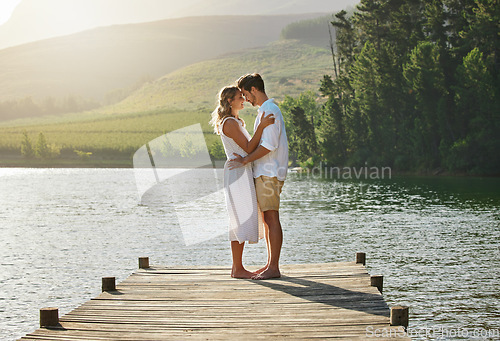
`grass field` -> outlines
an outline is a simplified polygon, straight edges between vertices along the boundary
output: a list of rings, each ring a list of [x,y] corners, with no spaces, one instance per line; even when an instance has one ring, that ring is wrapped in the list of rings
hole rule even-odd
[[[61,159],[73,160],[80,165],[109,166],[114,163],[120,163],[124,166],[131,166],[132,154],[144,144],[168,132],[194,124],[200,123],[208,146],[220,142],[218,137],[208,123],[210,119],[210,112],[188,111],[180,111],[174,112],[165,110],[147,114],[140,114],[124,115],[117,117],[109,117],[97,120],[17,127],[8,127],[0,128],[0,166],[25,166],[56,165],[61,164]],[[26,160],[20,157],[20,147],[24,131],[26,131],[32,142],[36,142],[38,134],[42,132],[45,136],[49,144],[54,144],[61,149],[61,154],[58,160]],[[79,160],[75,150],[93,153],[89,160]],[[247,121],[252,123],[255,116],[248,111],[241,116]],[[106,164],[105,160],[110,161],[110,165]],[[252,131],[252,127],[248,128]],[[68,166],[73,162],[69,162]]]

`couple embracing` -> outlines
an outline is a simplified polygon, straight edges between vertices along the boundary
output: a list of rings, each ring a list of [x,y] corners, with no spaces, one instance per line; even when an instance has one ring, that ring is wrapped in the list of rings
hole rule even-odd
[[[235,278],[267,279],[280,277],[279,260],[283,237],[279,216],[280,193],[287,173],[288,161],[288,145],[283,117],[279,108],[266,94],[263,80],[259,74],[248,74],[239,78],[236,86],[227,86],[220,91],[218,107],[213,111],[211,123],[216,133],[220,135],[228,159],[224,168],[224,185],[227,209],[229,214],[229,233],[233,262],[231,276]],[[242,263],[242,256],[245,242],[256,243],[265,236],[268,256],[266,265],[254,273],[245,269]],[[244,106],[245,101],[259,108],[254,127],[254,134],[252,138],[246,129],[245,122],[239,116],[239,112]]]

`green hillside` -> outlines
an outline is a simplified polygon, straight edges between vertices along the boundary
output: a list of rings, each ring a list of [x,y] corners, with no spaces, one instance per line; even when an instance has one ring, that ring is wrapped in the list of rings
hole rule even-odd
[[[131,157],[137,148],[164,133],[195,123],[201,123],[209,146],[218,140],[208,125],[209,117],[216,104],[216,96],[220,88],[233,82],[242,74],[250,72],[258,72],[262,74],[266,83],[266,89],[269,95],[279,100],[283,98],[285,94],[296,95],[306,90],[317,91],[322,75],[330,72],[331,56],[327,50],[302,44],[296,41],[278,41],[261,48],[249,49],[185,67],[147,84],[119,104],[89,112],[49,118],[43,118],[4,123],[0,127],[0,159],[3,165],[48,164],[61,164],[62,160],[73,160],[68,163],[77,164],[109,165],[120,159],[121,165],[131,166]],[[34,161],[22,159],[19,152],[24,129],[35,144],[38,133],[43,132],[48,142],[60,150],[60,156],[54,160],[44,161]],[[243,114],[251,128],[256,108],[246,108]],[[90,159],[79,161],[74,150],[92,152]]]
[[[152,83],[147,84],[125,100],[116,105],[106,108],[105,112],[121,113],[140,112],[169,108],[174,108],[182,110],[195,110],[211,111],[216,103],[217,92],[224,86],[232,83],[245,73],[257,72],[262,75],[266,83],[266,91],[278,100],[283,99],[284,95],[297,95],[307,89],[317,90],[322,75],[330,72],[331,56],[328,50],[298,43],[297,41],[285,40],[272,43],[265,47],[245,50],[236,53],[228,54],[218,58],[191,65],[169,74]]]

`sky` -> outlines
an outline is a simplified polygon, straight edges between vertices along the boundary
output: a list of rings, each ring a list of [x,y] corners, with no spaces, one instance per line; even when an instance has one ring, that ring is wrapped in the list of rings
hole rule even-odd
[[[8,21],[8,20],[11,16],[12,13],[16,7],[21,1],[22,0],[1,0],[0,3],[0,25],[1,25]]]

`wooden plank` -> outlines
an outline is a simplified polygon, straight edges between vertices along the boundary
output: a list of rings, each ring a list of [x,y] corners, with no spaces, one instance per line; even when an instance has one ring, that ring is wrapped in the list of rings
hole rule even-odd
[[[78,335],[73,332],[69,335],[60,335],[54,338],[52,335],[33,335],[25,339],[38,340],[133,340],[139,340],[143,339],[152,340],[177,340],[181,339],[198,340],[210,340],[214,339],[221,340],[240,340],[243,330],[235,329],[226,334],[201,333],[195,330],[181,330],[173,333],[163,334],[157,331],[125,332],[120,332],[119,338],[116,333],[82,332]],[[330,332],[308,331],[299,336],[296,330],[286,331],[288,330],[273,332],[258,332],[253,334],[250,339],[254,340],[275,339],[290,339],[299,340],[318,339],[355,340],[367,340],[366,336],[359,336],[359,330],[350,330],[340,331],[334,334]],[[396,337],[387,338],[377,337],[377,340],[394,340]],[[395,330],[393,335],[403,334]]]
[[[62,317],[58,328],[52,329],[41,328],[25,336],[20,340],[143,340],[190,339],[194,340],[275,339],[322,339],[359,340],[367,338],[367,327],[393,333],[390,338],[377,337],[377,340],[409,340],[399,327],[389,327],[389,308],[376,288],[370,286],[370,277],[363,265],[351,263],[310,264],[283,265],[283,278],[263,281],[230,279],[228,267],[155,267],[139,270],[117,286],[117,291],[103,293]]]

